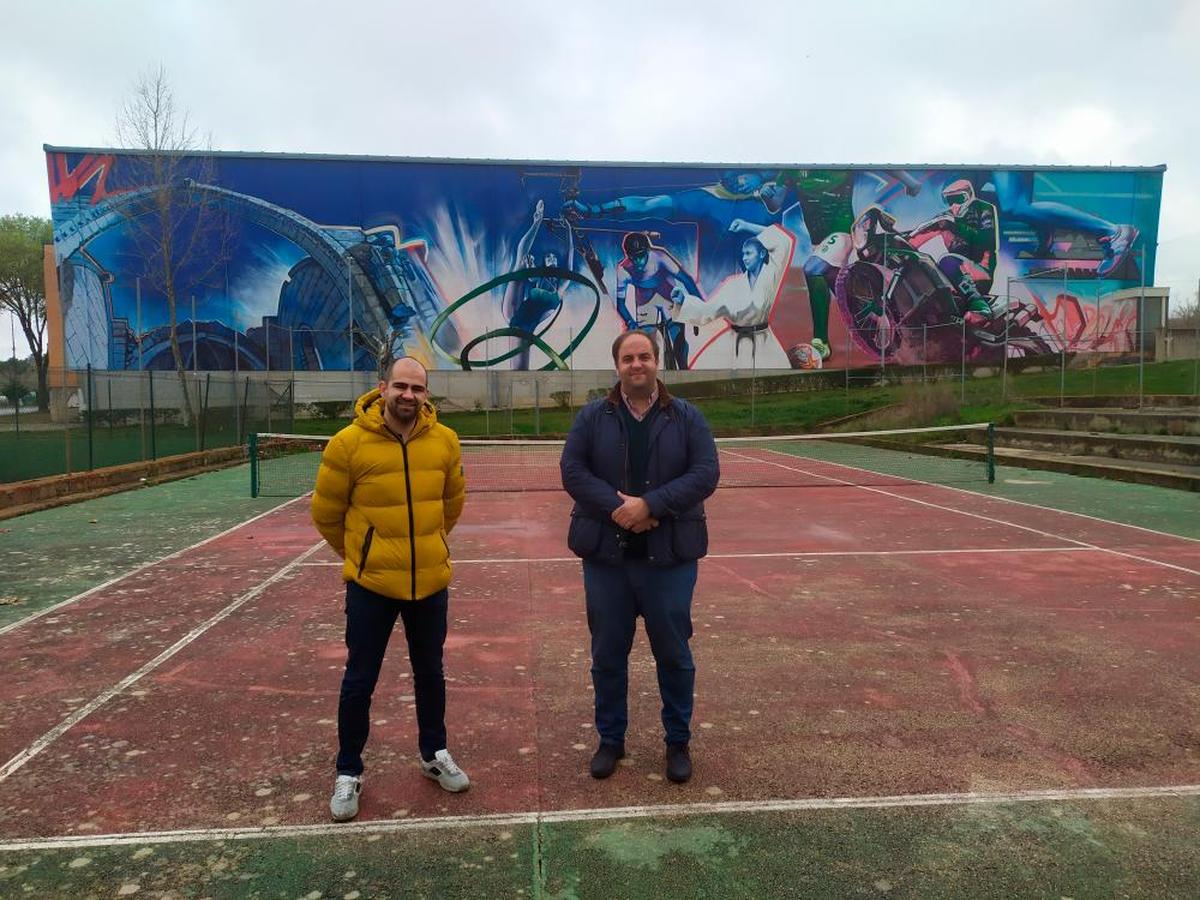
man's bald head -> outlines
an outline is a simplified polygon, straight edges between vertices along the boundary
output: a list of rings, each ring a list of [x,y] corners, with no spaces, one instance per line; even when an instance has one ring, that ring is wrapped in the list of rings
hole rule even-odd
[[[422,374],[424,384],[428,385],[428,371],[420,361],[412,357],[405,356],[394,360],[387,368],[381,371],[381,384],[391,381],[399,368],[406,374],[412,375],[414,368]]]
[[[385,378],[381,380],[379,387],[384,406],[384,420],[395,431],[407,432],[415,420],[419,410],[428,397],[428,372],[416,358],[402,357],[392,363]]]

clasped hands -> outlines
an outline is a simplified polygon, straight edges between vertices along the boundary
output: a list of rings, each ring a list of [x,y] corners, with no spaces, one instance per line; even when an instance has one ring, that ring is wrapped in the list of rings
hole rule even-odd
[[[634,533],[640,533],[645,532],[659,525],[659,521],[651,515],[648,505],[641,497],[630,496],[618,491],[618,496],[622,501],[622,505],[615,509],[611,515],[612,520],[621,528]]]

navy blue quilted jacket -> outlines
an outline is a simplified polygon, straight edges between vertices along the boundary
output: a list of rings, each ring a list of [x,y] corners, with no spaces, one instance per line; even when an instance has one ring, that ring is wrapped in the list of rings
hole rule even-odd
[[[715,491],[719,478],[717,451],[711,432],[701,412],[683,399],[674,398],[659,381],[658,412],[651,425],[645,483],[639,491],[628,484],[628,437],[619,406],[622,402],[618,385],[604,398],[588,404],[579,412],[567,437],[560,464],[563,487],[575,501],[567,543],[572,551],[582,558],[615,563],[622,560],[621,529],[611,520],[611,513],[622,504],[616,491],[641,495],[660,524],[647,533],[647,562],[664,566],[701,558],[707,553],[708,539],[703,500]]]

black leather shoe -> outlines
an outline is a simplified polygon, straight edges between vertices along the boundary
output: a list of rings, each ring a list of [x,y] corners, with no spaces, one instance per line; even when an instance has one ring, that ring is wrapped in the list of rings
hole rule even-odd
[[[667,744],[666,751],[666,777],[671,781],[677,783],[686,783],[692,775],[692,764],[687,744]]]
[[[612,776],[618,760],[625,756],[624,744],[601,743],[591,759],[590,766],[590,773],[593,778],[602,779]]]

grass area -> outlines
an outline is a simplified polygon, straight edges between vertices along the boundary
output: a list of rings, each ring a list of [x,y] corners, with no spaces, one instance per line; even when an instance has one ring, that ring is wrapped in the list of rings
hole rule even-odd
[[[794,374],[759,380],[751,396],[749,380],[678,386],[702,409],[716,433],[726,435],[754,433],[805,433],[847,417],[854,417],[846,428],[863,429],[948,425],[985,421],[1008,423],[1013,412],[1055,402],[1059,396],[1128,395],[1145,394],[1195,395],[1200,403],[1200,361],[1184,360],[1146,365],[1140,373],[1137,364],[1088,368],[1031,367],[1023,360],[1011,360],[1007,378],[997,374],[961,382],[956,371],[943,370],[936,380],[880,384],[872,381],[873,374],[865,370],[851,373],[849,384],[809,390],[813,381]],[[47,422],[37,422],[42,430],[0,430],[0,483],[88,469],[90,463],[87,426],[53,430]],[[564,436],[578,408],[555,407],[542,409],[442,411],[440,419],[464,437],[510,436]],[[93,428],[90,465],[99,467],[152,458],[150,436],[138,427],[99,425]],[[160,424],[155,427],[153,455],[162,456],[199,449],[195,429]],[[282,416],[271,431],[286,429],[308,434],[333,434],[347,423],[343,418],[299,419],[292,423]],[[206,448],[236,443],[236,429],[228,422],[208,425],[204,441]],[[906,369],[904,377],[921,378],[921,368]],[[835,372],[826,374],[825,385],[837,381]],[[893,368],[888,378],[899,378],[901,373]]]

